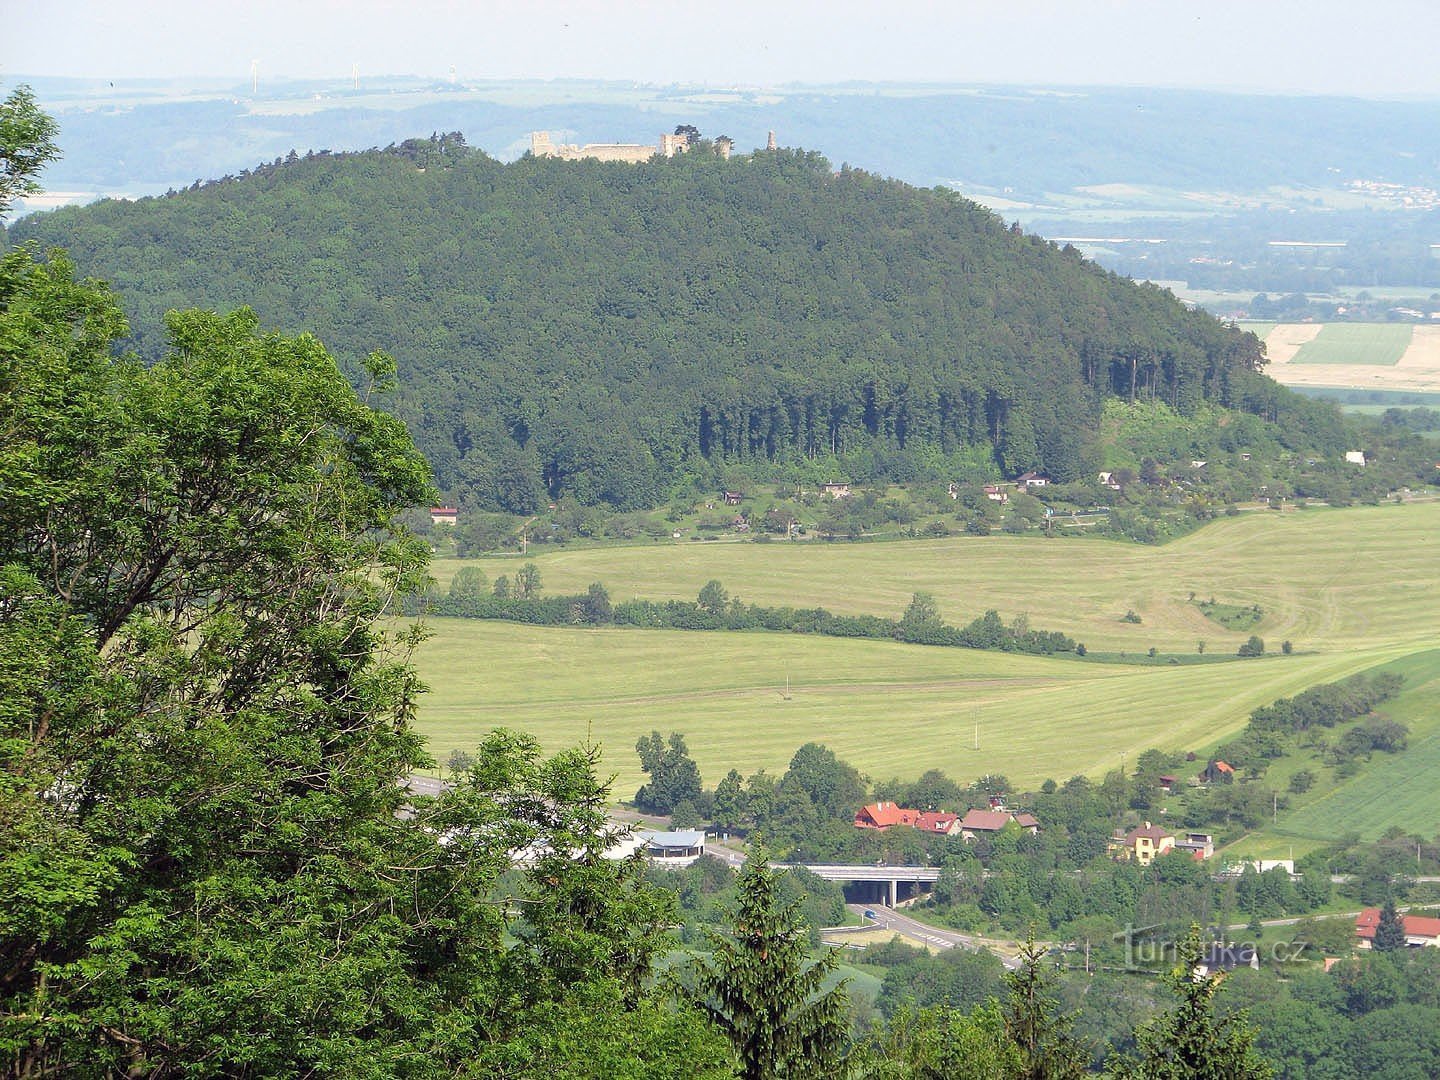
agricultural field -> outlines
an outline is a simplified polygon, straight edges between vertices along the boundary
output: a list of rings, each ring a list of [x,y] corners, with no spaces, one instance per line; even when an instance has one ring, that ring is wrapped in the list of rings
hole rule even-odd
[[[709,785],[729,769],[782,771],[797,746],[818,738],[875,777],[913,777],[934,766],[961,778],[999,771],[1021,784],[1103,772],[1151,745],[1205,751],[1244,725],[1254,706],[1436,646],[1440,503],[1284,514],[1258,512],[1222,520],[1158,550],[1102,541],[990,537],[885,544],[702,544],[554,552],[534,557],[547,592],[582,591],[591,581],[604,581],[614,598],[691,598],[713,577],[747,600],[897,615],[915,590],[933,591],[948,622],[960,623],[993,606],[1008,616],[1025,611],[1034,627],[1064,630],[1096,649],[1138,656],[1154,644],[1163,663],[1109,663],[784,634],[541,628],[494,622],[436,618],[416,661],[432,692],[421,701],[418,719],[438,759],[500,725],[531,731],[551,750],[591,738],[603,746],[605,767],[617,774],[616,794],[628,797],[641,782],[633,742],[651,729],[683,731]],[[1296,655],[1198,665],[1166,666],[1166,652],[1232,653],[1248,633],[1229,632],[1202,614],[1194,599],[1262,608],[1255,631],[1274,649],[1292,639]],[[518,559],[477,560],[488,575],[514,572]],[[442,582],[461,564],[452,559],[436,566]],[[1133,608],[1141,623],[1120,621]]]
[[[935,766],[962,778],[997,772],[1026,785],[1082,773],[1096,775],[1153,746],[1205,749],[1242,727],[1254,707],[1389,659],[1397,650],[1267,658],[1197,666],[1149,667],[789,634],[541,628],[478,620],[434,619],[435,635],[418,654],[419,673],[432,690],[420,704],[418,721],[437,757],[472,746],[487,732],[501,725],[530,732],[550,751],[589,740],[601,744],[605,769],[617,773],[616,793],[628,798],[643,780],[633,748],[637,739],[653,729],[682,731],[707,783],[713,785],[730,768],[782,772],[796,748],[819,739],[876,778],[912,778]]]
[[[1146,547],[1096,538],[1047,539],[1041,536],[958,537],[879,544],[685,542],[647,547],[564,549],[531,554],[548,594],[583,592],[591,582],[603,582],[613,599],[692,599],[711,578],[745,601],[767,605],[824,606],[837,613],[899,616],[915,592],[932,592],[947,623],[962,624],[992,608],[1008,619],[1025,612],[1033,628],[1064,631],[1094,651],[1192,653],[1203,639],[1209,651],[1232,652],[1253,632],[1275,645],[1288,638],[1298,651],[1360,648],[1434,636],[1440,601],[1440,504],[1418,502],[1341,510],[1257,511],[1218,520],[1163,547]],[[439,560],[432,570],[443,588],[460,565],[478,565],[489,578],[513,574],[523,560],[514,555],[472,560]],[[1262,609],[1260,622],[1232,632],[1208,617],[1193,600]],[[1122,621],[1131,609],[1142,619],[1138,624]]]
[[[1263,338],[1269,362],[1266,372],[1284,385],[1300,388],[1319,387],[1386,391],[1434,392],[1440,389],[1440,326],[1380,323],[1296,323],[1270,325]],[[1245,324],[1259,334],[1268,324]]]
[[[1429,650],[1384,666],[1405,676],[1407,685],[1397,698],[1380,706],[1379,713],[1410,727],[1409,747],[1399,755],[1376,753],[1355,776],[1338,780],[1309,758],[1285,760],[1267,777],[1283,790],[1291,774],[1305,767],[1321,777],[1316,787],[1302,796],[1292,796],[1295,808],[1281,812],[1276,822],[1234,846],[1234,854],[1271,858],[1301,855],[1348,832],[1373,841],[1394,825],[1402,825],[1405,831],[1425,836],[1440,834],[1440,799],[1436,792],[1436,778],[1440,776],[1440,650]]]

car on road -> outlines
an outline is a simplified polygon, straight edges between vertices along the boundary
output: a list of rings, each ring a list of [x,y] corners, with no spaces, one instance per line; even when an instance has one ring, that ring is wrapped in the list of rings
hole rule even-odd
[[[863,912],[863,916],[867,919],[874,920],[878,920],[879,917],[876,911],[872,909],[867,909]]]

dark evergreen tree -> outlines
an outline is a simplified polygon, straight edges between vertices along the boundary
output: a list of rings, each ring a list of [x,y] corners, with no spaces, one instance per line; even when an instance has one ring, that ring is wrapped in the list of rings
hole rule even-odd
[[[1387,899],[1382,907],[1372,943],[1373,949],[1379,952],[1392,952],[1404,949],[1408,943],[1402,916],[1398,911],[1393,899]]]
[[[769,868],[764,850],[753,851],[740,877],[738,900],[728,933],[711,932],[712,954],[695,960],[688,969],[685,996],[699,1006],[729,1038],[740,1061],[739,1075],[746,1080],[843,1077],[848,1024],[847,995],[843,983],[827,990],[823,987],[839,961],[834,951],[810,959],[808,927],[800,913],[800,900],[783,901],[778,892],[777,872]]]

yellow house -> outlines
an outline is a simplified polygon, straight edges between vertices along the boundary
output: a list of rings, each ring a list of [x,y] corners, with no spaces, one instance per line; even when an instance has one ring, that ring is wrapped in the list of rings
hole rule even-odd
[[[1175,848],[1175,837],[1160,827],[1145,822],[1143,826],[1133,830],[1125,836],[1122,857],[1132,859],[1142,866],[1147,866],[1157,857]]]

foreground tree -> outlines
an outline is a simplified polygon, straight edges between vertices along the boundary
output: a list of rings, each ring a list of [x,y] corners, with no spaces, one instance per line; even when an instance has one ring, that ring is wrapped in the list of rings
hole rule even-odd
[[[8,211],[15,198],[37,193],[40,189],[35,178],[47,163],[59,158],[60,152],[54,141],[57,130],[54,120],[37,107],[31,88],[23,85],[15,88],[7,98],[0,102],[0,218]]]
[[[1005,977],[1009,992],[1003,1007],[1005,1031],[1018,1052],[1019,1068],[1009,1075],[1021,1080],[1069,1080],[1085,1076],[1090,1057],[1086,1047],[1070,1032],[1070,1019],[1058,1013],[1058,1004],[1050,993],[1053,980],[1042,968],[1044,950],[1035,945],[1032,934],[1022,949],[1020,967]]]
[[[111,354],[125,323],[105,289],[76,280],[63,258],[41,263],[22,249],[0,261],[0,806],[0,1073],[23,1076],[311,1075],[448,1077],[464,1067],[506,1076],[707,1075],[727,1069],[728,1048],[702,1023],[645,992],[644,975],[671,919],[668,902],[642,884],[638,864],[609,862],[593,755],[577,751],[544,761],[530,739],[499,734],[480,747],[462,784],[435,800],[408,797],[404,778],[430,761],[410,722],[421,687],[406,660],[418,634],[381,619],[395,594],[423,584],[425,549],[394,522],[397,511],[431,498],[427,469],[401,425],[358,398],[317,340],[260,333],[251,312],[173,314],[170,353],[151,369]],[[367,366],[375,389],[389,380],[390,364],[378,355]],[[527,873],[513,874],[515,850],[544,852]]]
[[[1214,1000],[1225,977],[1220,973],[1201,975],[1194,973],[1203,949],[1198,927],[1178,947],[1178,965],[1164,978],[1176,998],[1176,1005],[1136,1030],[1136,1056],[1118,1063],[1110,1074],[1118,1080],[1268,1080],[1273,1074],[1273,1068],[1253,1050],[1255,1032],[1242,1013],[1222,1018],[1215,1015]]]
[[[740,1062],[740,1075],[747,1080],[808,1077],[827,1078],[842,1077],[846,1071],[843,1058],[848,1023],[847,997],[843,984],[823,989],[839,961],[832,951],[811,962],[808,957],[808,927],[799,912],[801,901],[783,902],[778,894],[776,873],[768,866],[764,851],[753,852],[739,879],[739,896],[730,935],[712,932],[713,953],[692,963],[684,997],[700,1007],[728,1037]]]

